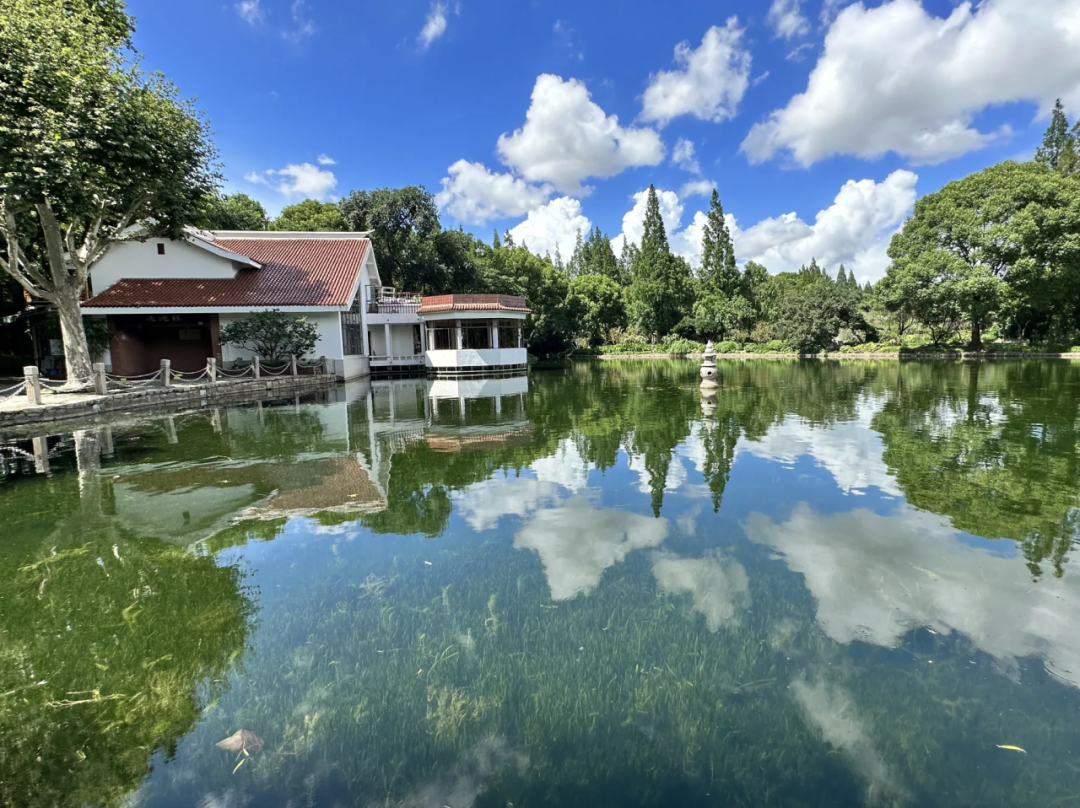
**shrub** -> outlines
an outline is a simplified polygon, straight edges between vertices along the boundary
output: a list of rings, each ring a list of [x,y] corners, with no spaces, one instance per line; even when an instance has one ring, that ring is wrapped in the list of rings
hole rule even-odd
[[[245,319],[234,321],[221,330],[220,339],[222,343],[246,348],[266,362],[278,363],[292,355],[303,357],[313,350],[319,339],[318,328],[304,317],[287,314],[275,309],[268,311],[254,313]]]
[[[739,343],[732,341],[724,341],[715,345],[714,347],[717,353],[721,354],[734,353],[742,352],[742,347]]]

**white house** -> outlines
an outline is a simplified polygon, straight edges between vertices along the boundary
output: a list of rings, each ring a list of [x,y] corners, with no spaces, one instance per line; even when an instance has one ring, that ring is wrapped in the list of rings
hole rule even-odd
[[[258,231],[190,231],[180,240],[154,239],[117,244],[93,269],[85,314],[107,316],[111,339],[105,363],[111,372],[130,375],[154,372],[167,357],[177,372],[198,371],[213,356],[226,366],[252,358],[247,351],[220,343],[221,328],[254,312],[274,309],[303,315],[318,328],[319,340],[311,356],[328,358],[337,376],[347,380],[375,373],[426,371],[435,375],[467,375],[524,372],[527,360],[521,330],[529,311],[523,298],[497,295],[452,295],[424,298],[383,287],[370,240],[365,233],[314,233]]]

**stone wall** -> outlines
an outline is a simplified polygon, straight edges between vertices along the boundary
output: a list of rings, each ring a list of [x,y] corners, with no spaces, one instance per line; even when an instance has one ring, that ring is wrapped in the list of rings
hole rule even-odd
[[[198,407],[293,396],[331,388],[337,385],[336,377],[324,375],[303,375],[268,378],[232,380],[209,384],[148,388],[141,390],[104,396],[87,395],[79,400],[0,412],[0,433],[5,427],[52,422],[98,415],[113,412],[126,412],[149,409],[190,409]]]

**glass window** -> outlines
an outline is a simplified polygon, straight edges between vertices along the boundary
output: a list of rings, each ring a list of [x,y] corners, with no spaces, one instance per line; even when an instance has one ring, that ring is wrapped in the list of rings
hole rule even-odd
[[[449,350],[456,349],[456,338],[455,329],[451,326],[443,324],[439,324],[428,327],[428,348],[432,350]]]
[[[517,348],[521,347],[521,330],[519,324],[515,321],[501,321],[499,324],[499,348]]]
[[[359,289],[349,311],[341,315],[343,346],[345,355],[363,355],[363,327],[361,311],[361,294]]]
[[[474,322],[467,321],[463,325],[463,346],[466,349],[481,350],[491,348],[491,325],[488,321]]]

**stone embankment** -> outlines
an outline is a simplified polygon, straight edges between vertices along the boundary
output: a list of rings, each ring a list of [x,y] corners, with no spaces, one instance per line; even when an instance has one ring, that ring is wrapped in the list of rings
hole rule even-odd
[[[0,408],[0,431],[8,427],[90,417],[107,413],[154,409],[176,410],[278,398],[286,398],[332,388],[338,383],[333,375],[319,374],[262,378],[225,379],[199,384],[187,384],[165,387],[157,386],[122,392],[111,392],[106,395],[84,394],[61,394],[43,397],[41,406],[7,406]]]

